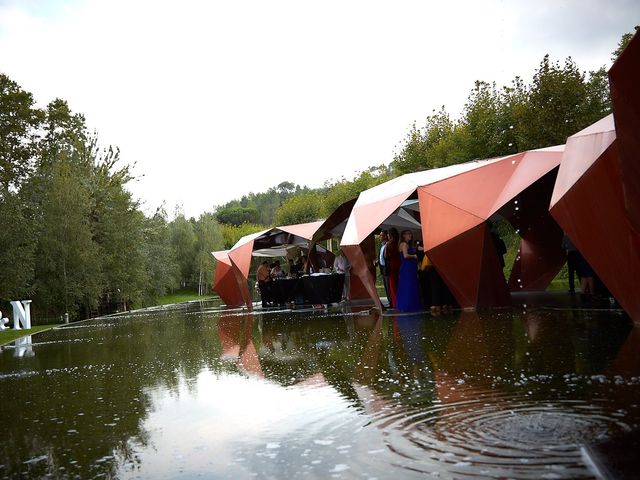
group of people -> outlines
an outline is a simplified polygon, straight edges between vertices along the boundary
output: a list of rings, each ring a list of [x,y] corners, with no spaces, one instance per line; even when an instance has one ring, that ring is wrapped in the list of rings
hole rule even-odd
[[[296,278],[304,273],[307,268],[306,263],[300,256],[295,262],[292,258],[288,259],[288,272],[283,269],[279,260],[270,263],[265,259],[258,268],[256,274],[257,285],[259,290],[263,307],[275,306],[277,302],[273,289],[273,281],[286,278]]]
[[[381,248],[376,262],[379,267],[388,301],[390,307],[402,312],[417,311],[430,308],[433,313],[438,313],[444,309],[449,309],[454,302],[452,295],[435,269],[420,242],[414,242],[412,230],[404,230],[399,235],[396,228],[380,231]]]
[[[309,257],[300,257],[296,260],[288,258],[288,271],[282,268],[280,261],[276,260],[270,264],[267,260],[263,261],[256,271],[256,284],[261,296],[262,306],[265,308],[273,306],[283,305],[282,300],[278,298],[273,282],[278,280],[287,278],[291,279],[315,273],[331,273],[331,268],[328,268],[323,256],[317,256],[315,266]],[[333,265],[336,273],[345,274],[345,278],[342,296],[343,301],[348,299],[349,283],[349,271],[351,267],[342,252],[338,252]]]

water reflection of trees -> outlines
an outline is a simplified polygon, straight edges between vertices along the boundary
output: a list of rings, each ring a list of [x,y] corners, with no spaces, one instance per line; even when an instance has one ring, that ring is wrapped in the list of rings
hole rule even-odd
[[[145,421],[154,407],[152,394],[159,389],[177,396],[184,387],[196,394],[198,376],[204,369],[221,374],[238,374],[263,378],[287,388],[307,388],[319,385],[335,389],[356,408],[373,415],[393,410],[410,412],[427,409],[435,403],[455,403],[486,391],[516,391],[521,378],[547,374],[562,382],[564,373],[637,375],[640,370],[637,360],[639,336],[626,321],[572,313],[566,319],[543,311],[521,312],[459,313],[449,316],[381,316],[374,312],[323,315],[290,314],[248,315],[179,309],[138,314],[132,317],[108,319],[35,336],[34,357],[16,358],[8,350],[0,353],[0,424],[5,427],[0,446],[4,466],[0,474],[14,475],[25,471],[27,476],[116,476],[124,470],[136,471],[138,451],[152,442],[154,436],[145,430]],[[540,395],[550,398],[562,391],[555,380],[538,385]],[[571,394],[590,395],[602,386],[585,384]]]
[[[224,368],[219,359],[221,350],[212,321],[196,317],[185,320],[181,312],[138,315],[132,319],[113,319],[45,333],[35,337],[34,356],[27,359],[12,358],[10,350],[2,351],[0,365],[0,389],[1,395],[0,424],[4,426],[0,444],[0,455],[4,466],[0,473],[14,475],[23,472],[30,477],[40,477],[45,475],[91,477],[98,475],[115,476],[120,468],[135,470],[137,446],[147,446],[151,438],[143,428],[143,423],[153,406],[150,393],[159,386],[177,394],[182,381],[194,388],[193,380],[203,368],[218,370]]]

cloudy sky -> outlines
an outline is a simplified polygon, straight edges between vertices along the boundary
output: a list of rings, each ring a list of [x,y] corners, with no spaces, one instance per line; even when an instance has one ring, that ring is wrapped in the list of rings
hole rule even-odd
[[[33,94],[41,107],[57,97],[67,100],[74,111],[85,114],[89,127],[98,131],[102,143],[120,146],[123,161],[136,164],[137,181],[129,187],[150,213],[165,201],[170,212],[176,204],[193,217],[244,193],[263,191],[285,180],[316,187],[330,179],[351,178],[359,170],[389,162],[414,120],[421,126],[426,116],[444,104],[452,115],[458,115],[476,78],[506,84],[516,75],[529,79],[546,52],[556,61],[570,55],[584,71],[608,65],[621,35],[640,23],[640,3],[636,0],[438,1],[416,0],[333,0],[317,1],[293,0],[173,1],[151,0],[0,0],[0,70]]]

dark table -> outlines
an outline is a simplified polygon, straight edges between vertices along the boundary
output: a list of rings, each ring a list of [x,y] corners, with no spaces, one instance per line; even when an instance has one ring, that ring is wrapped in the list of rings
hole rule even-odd
[[[345,278],[344,274],[323,274],[319,275],[309,275],[298,278],[277,279],[271,282],[271,289],[272,301],[277,304],[291,303],[302,304],[322,304],[339,303],[342,298],[342,292]]]

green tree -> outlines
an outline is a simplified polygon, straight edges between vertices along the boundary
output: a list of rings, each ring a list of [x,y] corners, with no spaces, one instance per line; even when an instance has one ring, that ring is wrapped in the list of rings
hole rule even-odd
[[[294,196],[285,201],[276,212],[274,219],[274,224],[278,226],[310,222],[320,219],[322,212],[323,196],[316,193],[307,193]]]
[[[58,98],[49,103],[45,111],[45,118],[43,124],[44,135],[39,144],[39,158],[42,166],[46,167],[56,161],[61,152],[65,152],[66,156],[73,157],[75,162],[87,166],[92,160],[90,155],[93,145],[89,140],[89,135],[86,127],[84,115],[74,114],[70,109],[67,102]]]
[[[37,299],[46,305],[53,314],[67,312],[76,317],[81,306],[86,311],[96,307],[103,288],[103,279],[101,271],[101,250],[93,238],[91,227],[91,199],[89,190],[80,177],[78,169],[74,167],[73,160],[62,156],[51,168],[51,176],[45,187],[41,210],[41,232],[37,251],[36,274]]]
[[[358,197],[361,192],[390,179],[390,173],[388,168],[383,165],[378,167],[372,167],[365,171],[360,173],[352,180],[342,179],[334,183],[327,186],[327,190],[325,194],[321,216],[326,218],[337,208],[345,202],[354,198]]]
[[[144,240],[144,216],[138,209],[137,203],[133,201],[131,195],[124,187],[131,179],[128,166],[118,167],[119,153],[118,149],[108,148],[101,152],[95,147],[97,140],[92,138],[94,165],[90,179],[91,191],[93,201],[92,212],[94,239],[100,246],[102,254],[102,265],[105,283],[103,295],[106,303],[117,303],[126,309],[128,304],[133,306],[141,304],[145,295],[147,278],[143,246]]]
[[[0,190],[17,189],[32,171],[38,140],[38,129],[43,118],[43,112],[35,107],[35,103],[31,93],[24,91],[17,84],[4,74],[0,74]]]
[[[232,207],[221,208],[216,211],[216,218],[221,223],[230,224],[238,226],[244,223],[256,223],[260,217],[258,210],[254,207],[230,206]]]
[[[169,225],[170,235],[176,261],[178,265],[180,274],[180,286],[183,287],[190,285],[193,275],[195,265],[196,249],[196,237],[192,223],[185,218],[183,214],[179,213],[176,217]]]
[[[557,63],[552,63],[547,54],[535,74],[528,95],[527,109],[523,119],[523,130],[525,134],[524,145],[520,146],[525,150],[563,144],[569,136],[578,131],[588,124],[584,113],[587,94],[585,76],[578,68],[571,58],[566,59],[564,65]]]
[[[626,47],[633,37],[634,33],[626,33],[622,35],[622,36],[618,44],[616,49],[612,54],[611,61],[615,62],[619,56]],[[640,26],[635,26],[636,33],[640,28]]]
[[[13,300],[27,298],[31,296],[34,276],[34,260],[36,240],[36,231],[34,219],[28,207],[19,195],[5,190],[0,195],[0,245],[3,245],[0,249],[0,301],[7,302]]]
[[[214,259],[210,252],[222,249],[223,243],[223,237],[221,229],[213,214],[205,213],[200,216],[196,224],[195,230],[196,236],[196,271],[193,272],[198,276],[194,280],[198,287],[199,295],[203,295],[210,290],[215,269]]]
[[[171,239],[171,235],[165,210],[160,207],[152,217],[143,219],[143,252],[145,260],[145,270],[147,274],[144,303],[151,306],[162,296],[178,287],[180,276],[180,269],[176,259]]]
[[[223,244],[223,248],[227,250],[232,248],[242,237],[265,229],[265,227],[261,225],[244,223],[246,224],[238,226],[221,224],[221,229]]]

